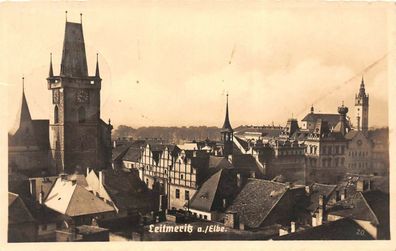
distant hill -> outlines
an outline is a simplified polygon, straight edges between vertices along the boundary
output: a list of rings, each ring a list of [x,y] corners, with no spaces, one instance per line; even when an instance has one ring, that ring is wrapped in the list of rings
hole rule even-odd
[[[147,127],[134,128],[129,126],[124,125],[120,125],[113,131],[112,136],[113,139],[121,138],[146,139],[154,139],[152,138],[161,139],[171,142],[179,142],[186,141],[211,139],[212,140],[220,140],[220,128],[216,127],[199,126],[181,127],[159,127],[155,126]]]

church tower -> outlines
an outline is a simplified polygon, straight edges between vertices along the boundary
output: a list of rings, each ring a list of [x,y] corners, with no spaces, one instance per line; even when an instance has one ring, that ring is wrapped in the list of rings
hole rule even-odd
[[[369,102],[369,97],[367,93],[366,95],[365,89],[364,80],[362,76],[359,92],[355,97],[356,127],[357,130],[362,132],[366,134],[368,130],[368,122]]]
[[[47,82],[48,90],[52,91],[52,116],[50,120],[50,145],[53,164],[57,172],[72,173],[76,171],[84,171],[87,167],[99,170],[105,168],[110,165],[111,157],[111,134],[112,126],[103,122],[100,118],[100,101],[101,79],[99,73],[99,65],[97,60],[96,67],[96,71],[94,76],[89,76],[88,71],[83,32],[82,23],[74,23],[66,21],[63,48],[61,62],[60,73],[58,76],[54,75],[52,64],[52,53],[51,55],[49,75]]]
[[[230,123],[229,119],[228,102],[228,95],[227,93],[226,107],[226,111],[225,120],[223,126],[221,130],[222,139],[224,144],[224,149],[223,154],[226,158],[227,157],[233,153],[233,130]]]

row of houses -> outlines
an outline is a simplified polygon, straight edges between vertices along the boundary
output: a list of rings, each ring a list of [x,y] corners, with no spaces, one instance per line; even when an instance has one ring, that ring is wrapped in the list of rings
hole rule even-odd
[[[131,225],[138,225],[144,215],[149,214],[158,207],[154,198],[159,197],[153,192],[148,190],[144,184],[133,174],[127,171],[113,170],[95,171],[89,168],[86,174],[80,174],[52,176],[29,178],[27,182],[23,182],[18,185],[10,187],[9,198],[9,219],[8,242],[51,241],[109,241],[109,230]]]

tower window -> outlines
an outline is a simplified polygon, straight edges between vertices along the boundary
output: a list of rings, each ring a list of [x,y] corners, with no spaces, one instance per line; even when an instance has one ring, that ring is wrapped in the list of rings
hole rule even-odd
[[[78,122],[80,123],[84,123],[86,120],[86,114],[85,109],[84,107],[80,107],[78,110]]]
[[[54,123],[59,123],[59,115],[58,106],[55,106],[54,111]]]

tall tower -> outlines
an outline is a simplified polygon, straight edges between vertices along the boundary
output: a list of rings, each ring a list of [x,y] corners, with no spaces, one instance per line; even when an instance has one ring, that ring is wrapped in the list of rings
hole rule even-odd
[[[222,139],[224,144],[224,153],[223,151],[224,156],[227,156],[232,155],[233,151],[233,130],[230,123],[229,119],[228,102],[228,95],[227,93],[226,104],[226,111],[225,120],[223,126],[221,130]]]
[[[49,77],[47,78],[48,88],[52,93],[52,116],[50,120],[50,147],[54,166],[58,172],[72,173],[77,170],[82,171],[88,167],[96,169],[102,169],[106,167],[110,164],[111,156],[111,132],[112,126],[103,122],[100,118],[100,101],[101,79],[99,73],[99,66],[97,61],[95,76],[89,76],[88,71],[84,39],[83,34],[82,23],[66,22],[60,73],[59,76],[55,76],[52,67],[52,53],[50,64]]]
[[[364,80],[362,76],[359,92],[355,97],[356,121],[356,128],[358,131],[362,131],[363,133],[367,133],[368,129],[368,122],[369,102],[369,97],[367,93],[366,95],[365,89]]]

